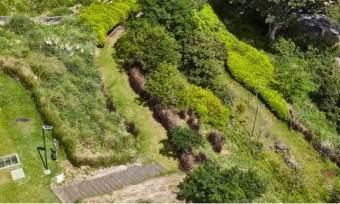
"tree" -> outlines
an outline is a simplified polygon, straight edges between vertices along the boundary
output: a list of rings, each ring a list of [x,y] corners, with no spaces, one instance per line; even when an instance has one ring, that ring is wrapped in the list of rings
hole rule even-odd
[[[176,147],[179,152],[182,153],[188,152],[192,150],[192,148],[198,147],[202,145],[203,143],[203,137],[199,134],[194,131],[190,128],[186,126],[180,126],[173,128],[173,130],[171,131],[171,135],[170,139],[171,141]]]
[[[140,1],[142,9],[145,13],[145,17],[152,21],[157,22],[162,25],[170,32],[174,33],[177,39],[181,39],[190,34],[197,27],[197,23],[193,17],[193,13],[194,9],[199,9],[205,2],[205,0],[144,0]]]
[[[186,199],[187,201],[205,203],[219,203],[223,202],[228,203],[247,202],[251,202],[265,192],[267,186],[253,170],[243,171],[236,167],[229,169],[221,169],[216,163],[208,162],[201,165],[186,177],[183,182],[179,185],[180,191],[180,195]]]
[[[165,63],[173,65],[177,65],[179,61],[180,56],[178,51],[179,47],[175,39],[168,34],[163,27],[150,23],[146,20],[137,20],[127,25],[127,34],[120,38],[116,44],[117,55],[123,62],[127,66],[138,66],[144,73],[149,73],[159,68],[161,63]]]
[[[183,40],[182,53],[182,68],[183,72],[187,75],[188,79],[195,84],[204,87],[211,86],[215,80],[217,76],[223,72],[227,56],[227,51],[224,43],[221,42],[217,37],[210,33],[200,32],[195,32],[194,34],[187,38]]]
[[[333,2],[329,0],[231,0],[227,2],[229,2],[243,6],[245,10],[250,9],[259,13],[260,16],[265,19],[265,21],[269,26],[268,33],[268,37],[272,40],[274,40],[278,31],[287,26],[298,18],[303,14],[328,14],[327,6]]]

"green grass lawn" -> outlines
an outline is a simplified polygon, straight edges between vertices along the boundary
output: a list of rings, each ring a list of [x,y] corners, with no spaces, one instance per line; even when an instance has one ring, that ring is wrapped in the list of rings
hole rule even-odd
[[[167,132],[153,117],[150,109],[139,102],[138,96],[131,88],[129,84],[128,77],[125,72],[118,68],[118,66],[112,56],[113,51],[112,46],[117,39],[108,39],[104,48],[100,50],[96,59],[96,64],[102,74],[104,82],[118,111],[128,120],[134,122],[139,129],[138,141],[140,142],[142,152],[144,159],[158,162],[169,170],[176,170],[178,166],[176,159],[164,156],[160,153],[164,146],[161,141],[167,139]]]
[[[11,179],[9,170],[0,170],[0,202],[58,202],[58,200],[50,189],[49,185],[52,179],[60,169],[57,163],[53,162],[49,159],[49,166],[52,172],[51,176],[44,176],[43,171],[43,166],[36,149],[37,146],[42,145],[42,139],[41,128],[42,122],[29,92],[24,89],[18,82],[0,72],[0,156],[3,156],[14,153],[18,154],[21,162],[21,166],[26,174],[26,178],[15,182]],[[18,123],[15,119],[20,117],[30,119],[30,121]],[[51,145],[50,134],[48,138],[49,150]]]

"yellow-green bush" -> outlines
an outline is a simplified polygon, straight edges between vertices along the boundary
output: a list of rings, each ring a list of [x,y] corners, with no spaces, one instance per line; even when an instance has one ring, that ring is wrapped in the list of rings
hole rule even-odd
[[[269,83],[274,76],[274,67],[271,62],[269,56],[264,53],[245,43],[240,41],[226,29],[226,28],[220,21],[210,6],[206,5],[202,10],[196,13],[195,17],[199,25],[199,29],[205,30],[216,33],[222,42],[224,42],[228,50],[228,58],[227,62],[229,70],[234,77],[250,89],[259,93],[259,95],[277,116],[285,120],[289,120],[289,105],[279,93],[271,88]]]
[[[99,45],[103,45],[105,41],[105,38],[108,32],[113,28],[123,21],[125,21],[133,11],[135,11],[137,7],[137,0],[113,0],[111,3],[95,2],[81,10],[79,14],[79,19],[83,22],[87,24],[91,27],[97,32],[97,39]]]

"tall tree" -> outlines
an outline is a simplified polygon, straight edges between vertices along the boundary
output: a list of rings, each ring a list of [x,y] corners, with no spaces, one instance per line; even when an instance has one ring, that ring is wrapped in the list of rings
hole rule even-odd
[[[227,0],[228,3],[240,5],[244,7],[246,12],[248,8],[257,11],[269,26],[268,33],[268,37],[272,40],[274,40],[278,31],[286,27],[304,14],[328,14],[328,5],[332,4],[333,1],[329,0]]]

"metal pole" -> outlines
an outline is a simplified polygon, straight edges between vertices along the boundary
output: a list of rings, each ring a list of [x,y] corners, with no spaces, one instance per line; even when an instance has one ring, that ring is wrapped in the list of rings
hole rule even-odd
[[[259,110],[259,106],[257,106],[256,112],[253,124],[251,136],[252,138],[254,133],[256,121],[257,119],[257,115]]]
[[[47,152],[46,141],[45,134],[45,130],[43,127],[43,138],[44,146],[45,160],[45,169],[48,170],[48,165],[47,156]]]

